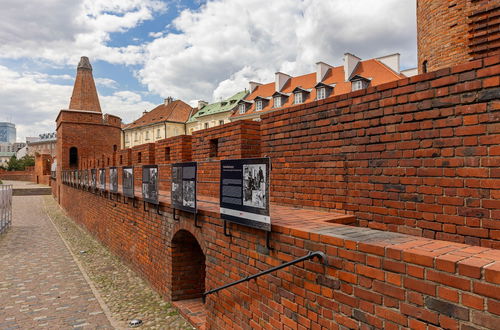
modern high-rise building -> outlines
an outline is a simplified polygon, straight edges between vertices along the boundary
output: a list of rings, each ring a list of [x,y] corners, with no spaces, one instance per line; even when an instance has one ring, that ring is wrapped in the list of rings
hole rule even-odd
[[[8,122],[0,122],[0,143],[15,143],[16,141],[16,129],[15,124]]]

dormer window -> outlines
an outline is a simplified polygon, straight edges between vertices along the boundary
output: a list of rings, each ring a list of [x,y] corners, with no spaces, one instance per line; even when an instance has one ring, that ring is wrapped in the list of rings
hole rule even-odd
[[[352,81],[352,91],[355,91],[367,88],[369,84],[369,80],[365,79],[357,79]]]
[[[262,100],[257,100],[256,103],[256,111],[261,111],[263,108],[263,104]]]
[[[274,98],[274,108],[278,108],[282,106],[282,98],[281,96],[277,96],[275,97]]]
[[[320,100],[325,99],[326,97],[326,89],[325,87],[321,87],[317,89],[317,99]]]
[[[239,104],[239,112],[240,114],[244,114],[246,111],[246,105],[244,103],[240,103],[242,104]]]
[[[302,92],[298,92],[294,94],[294,104],[298,104],[303,103],[303,94]]]

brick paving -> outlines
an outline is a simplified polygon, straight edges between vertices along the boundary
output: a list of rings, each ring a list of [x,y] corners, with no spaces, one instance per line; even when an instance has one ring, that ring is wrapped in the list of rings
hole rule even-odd
[[[42,209],[42,201],[40,196],[13,197],[13,218],[12,227],[0,237],[0,329],[17,329],[40,328],[63,329],[109,329],[113,328],[80,270],[59,235]]]
[[[179,313],[178,310],[169,303],[164,301],[160,295],[150,288],[148,283],[126,265],[86,231],[65,215],[50,195],[43,198],[44,208],[68,244],[75,257],[85,270],[90,280],[102,298],[102,300],[109,309],[110,316],[125,328],[131,319],[137,318],[143,321],[140,329],[194,329]]]

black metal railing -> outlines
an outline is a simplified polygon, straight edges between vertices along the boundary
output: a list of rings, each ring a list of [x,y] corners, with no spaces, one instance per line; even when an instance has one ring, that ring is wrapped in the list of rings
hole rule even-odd
[[[294,260],[284,263],[280,265],[250,276],[241,279],[233,282],[211,290],[204,292],[202,298],[205,303],[206,296],[217,292],[230,287],[259,277],[270,273],[287,267],[303,261],[311,259],[317,257],[324,263],[326,263],[327,257],[323,252],[319,251],[310,252],[306,255]]]

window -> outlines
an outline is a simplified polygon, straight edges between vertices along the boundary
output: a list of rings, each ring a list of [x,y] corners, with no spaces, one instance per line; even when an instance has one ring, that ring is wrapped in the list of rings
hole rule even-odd
[[[256,103],[256,111],[258,111],[262,110],[263,107],[262,100],[257,100]]]
[[[204,122],[204,127],[205,129],[209,128],[209,124],[207,121],[205,124]]]
[[[157,129],[157,138],[160,138],[160,129]]]
[[[424,62],[423,60],[422,67],[422,73],[427,73],[428,68],[427,70],[428,61],[426,59]]]
[[[123,163],[123,157],[121,154],[119,160],[120,158],[120,165],[124,164]]]
[[[69,165],[70,167],[74,167],[78,166],[78,151],[76,147],[71,147],[69,150]]]
[[[138,134],[136,131],[135,134],[134,141],[138,141]]]
[[[148,140],[149,140],[149,131],[146,131],[145,139]]]
[[[281,97],[282,96],[278,96],[274,97],[274,107],[277,108],[281,107],[282,106]]]
[[[301,92],[299,92],[294,94],[294,104],[299,104],[303,102],[303,97]]]
[[[176,126],[174,130],[174,134],[175,136],[179,135],[178,130],[178,129]]]
[[[243,103],[242,102],[239,106],[239,112],[240,114],[244,114],[246,111],[246,105]]]
[[[142,161],[142,152],[138,152],[138,163],[141,163]]]
[[[352,82],[352,91],[355,91],[363,89],[367,87],[368,85],[368,83],[366,81],[362,80],[356,80]]]
[[[224,125],[224,120],[219,120],[219,125]]]
[[[326,89],[325,87],[321,87],[317,89],[317,99],[320,100],[325,99],[326,97]]]

